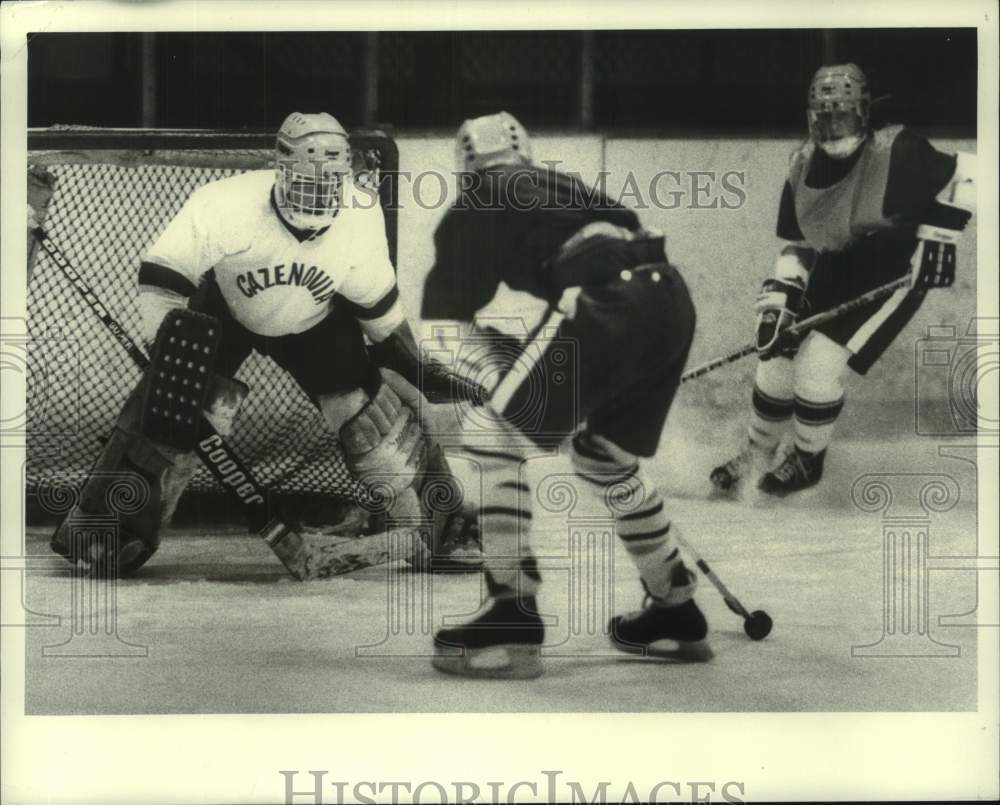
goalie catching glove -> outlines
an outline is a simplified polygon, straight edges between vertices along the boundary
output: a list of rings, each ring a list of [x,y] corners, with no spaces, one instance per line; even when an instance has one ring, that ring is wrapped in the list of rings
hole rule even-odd
[[[755,345],[761,360],[767,360],[775,356],[789,357],[794,354],[797,344],[785,334],[787,329],[793,325],[797,318],[805,288],[805,284],[801,278],[772,278],[764,281],[755,304],[755,310],[758,314],[756,330]]]

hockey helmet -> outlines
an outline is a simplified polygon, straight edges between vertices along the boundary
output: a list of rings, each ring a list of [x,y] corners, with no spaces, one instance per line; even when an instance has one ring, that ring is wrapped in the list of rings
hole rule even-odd
[[[865,74],[855,63],[822,66],[814,75],[810,84],[808,96],[807,115],[810,137],[822,149],[835,158],[845,158],[854,152],[867,135],[871,99]]]
[[[460,126],[456,138],[456,164],[460,172],[474,172],[500,165],[517,165],[531,163],[531,147],[527,131],[514,116],[506,112],[493,114],[467,120]]]
[[[314,230],[328,226],[336,216],[340,207],[343,183],[352,170],[352,154],[347,132],[334,117],[326,113],[307,114],[295,112],[286,118],[277,134],[276,159],[275,201],[286,221],[299,229]]]

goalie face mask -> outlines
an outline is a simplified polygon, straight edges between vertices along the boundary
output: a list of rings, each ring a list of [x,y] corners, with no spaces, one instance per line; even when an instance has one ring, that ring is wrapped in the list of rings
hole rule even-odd
[[[339,211],[346,172],[340,166],[333,163],[317,161],[312,163],[278,162],[275,189],[276,204],[288,222],[299,229],[318,229],[329,226]]]
[[[344,182],[348,180],[351,170],[351,151],[346,132],[332,116],[326,114],[306,115],[294,112],[284,123],[278,133],[276,151],[275,201],[286,221],[298,229],[317,230],[329,225],[339,212]]]

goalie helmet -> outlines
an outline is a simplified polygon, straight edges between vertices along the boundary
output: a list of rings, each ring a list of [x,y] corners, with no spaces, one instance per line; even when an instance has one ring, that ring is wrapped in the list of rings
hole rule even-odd
[[[809,88],[807,112],[808,125],[811,139],[830,156],[836,158],[845,158],[853,154],[867,136],[870,105],[871,101],[866,75],[855,63],[822,66],[814,75]]]
[[[329,225],[337,215],[340,206],[343,184],[352,170],[352,156],[347,132],[335,118],[328,113],[306,114],[295,112],[286,118],[277,134],[276,155],[275,202],[287,222],[299,229],[317,230]]]
[[[500,165],[515,165],[531,163],[531,147],[527,131],[514,116],[504,111],[494,114],[467,120],[460,126],[456,139],[456,161],[459,172],[474,172]]]

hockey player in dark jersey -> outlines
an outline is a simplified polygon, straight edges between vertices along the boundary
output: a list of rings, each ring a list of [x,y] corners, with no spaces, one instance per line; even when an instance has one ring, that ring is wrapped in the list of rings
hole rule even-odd
[[[848,367],[864,376],[916,312],[929,288],[951,285],[955,270],[955,243],[975,204],[975,156],[964,153],[944,155],[922,137],[902,127],[868,128],[870,97],[866,77],[856,64],[820,67],[810,83],[808,102],[809,140],[793,154],[778,213],[777,236],[787,242],[777,258],[774,278],[765,281],[756,303],[758,360],[747,443],[736,457],[711,471],[711,483],[722,494],[736,494],[748,477],[764,472],[757,485],[766,494],[781,496],[811,487],[820,481],[835,422],[844,405],[843,375]],[[796,343],[782,334],[797,318],[833,308],[909,273],[914,281],[889,296],[826,323]],[[794,444],[783,458],[775,454],[790,419],[794,421]]]
[[[500,282],[548,301],[562,319],[552,343],[570,344],[576,359],[560,363],[556,348],[529,350],[519,364],[525,375],[509,374],[494,393],[490,410],[504,437],[487,445],[468,437],[463,450],[483,471],[483,495],[478,515],[486,556],[487,601],[471,621],[436,633],[434,666],[444,672],[487,677],[530,677],[542,672],[539,651],[545,633],[535,600],[541,577],[527,541],[531,522],[531,497],[522,462],[540,445],[554,447],[571,435],[570,455],[582,493],[594,494],[607,505],[620,538],[639,571],[647,596],[641,611],[614,617],[608,626],[612,643],[622,651],[656,653],[689,662],[708,660],[707,624],[693,597],[697,580],[682,561],[663,497],[639,470],[638,458],[654,456],[693,339],[695,312],[684,281],[665,256],[663,235],[642,230],[635,213],[589,190],[567,175],[531,164],[527,131],[507,112],[467,121],[458,132],[457,150],[464,177],[472,179],[435,231],[436,260],[425,284],[422,318],[468,321],[495,295]],[[434,410],[450,406],[423,406],[425,426],[437,433],[442,427]]]

